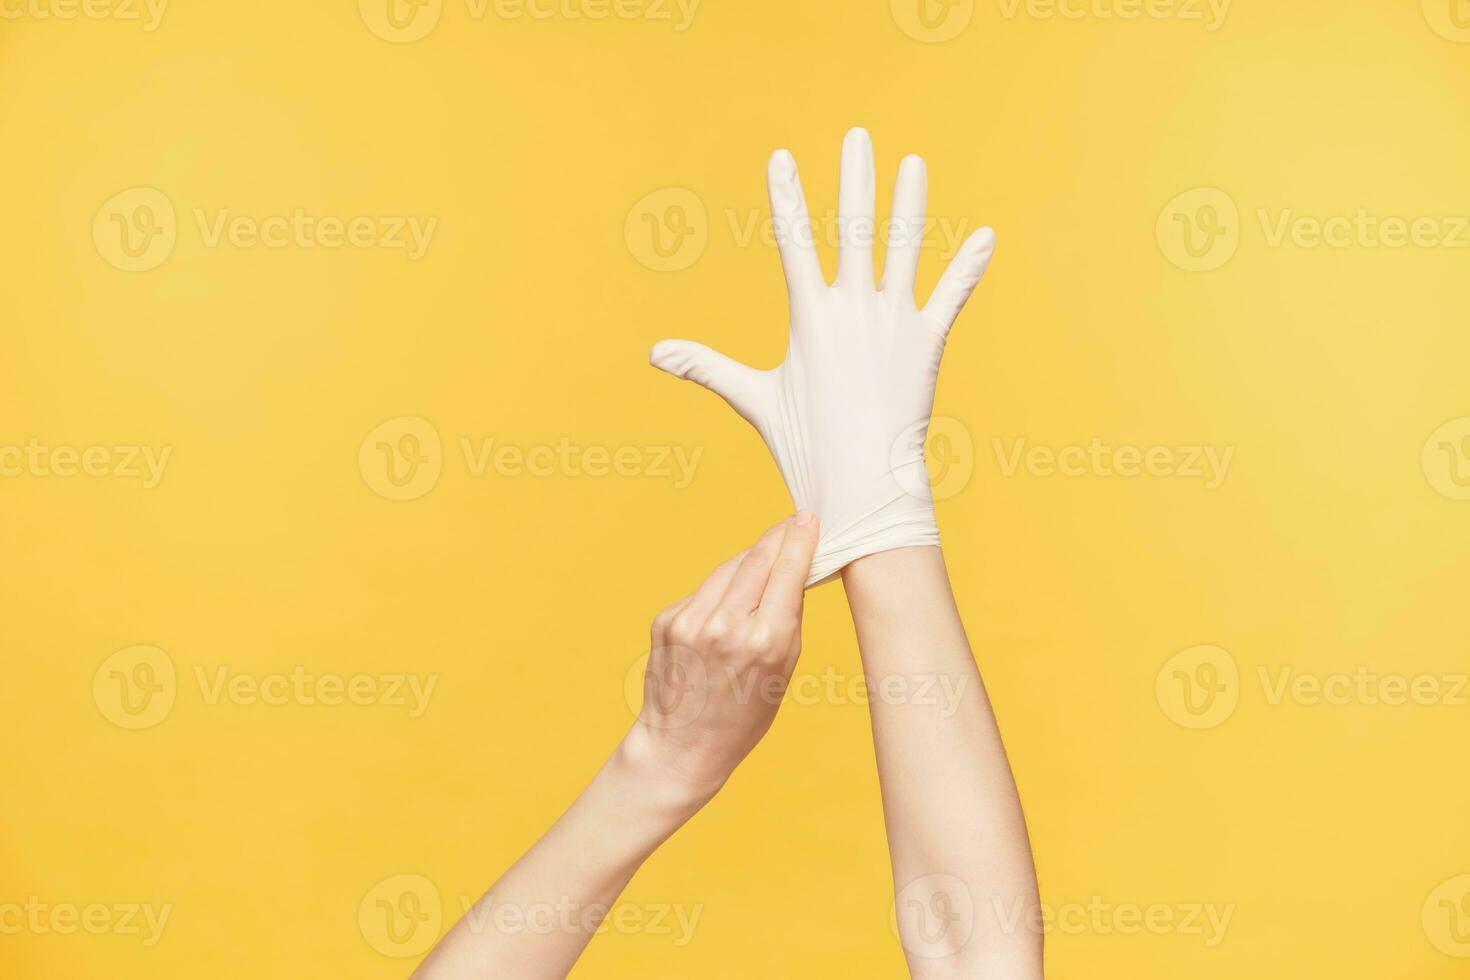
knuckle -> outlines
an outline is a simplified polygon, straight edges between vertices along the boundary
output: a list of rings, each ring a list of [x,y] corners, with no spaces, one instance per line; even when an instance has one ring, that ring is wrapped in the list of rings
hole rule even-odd
[[[693,649],[700,640],[701,629],[699,624],[686,614],[679,614],[674,616],[667,629],[666,637],[669,644],[680,647]]]
[[[751,628],[745,639],[744,647],[755,657],[765,659],[784,651],[775,630],[768,624],[761,622],[756,622]]]
[[[722,610],[717,610],[704,623],[701,630],[701,638],[710,645],[717,648],[722,647],[728,643],[734,634],[734,624],[728,613]]]
[[[671,606],[660,611],[654,618],[652,625],[652,631],[655,637],[665,634],[668,630],[672,623],[676,613],[675,607]]]

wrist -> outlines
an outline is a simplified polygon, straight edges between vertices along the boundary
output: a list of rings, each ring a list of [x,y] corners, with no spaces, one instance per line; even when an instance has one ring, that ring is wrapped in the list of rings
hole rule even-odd
[[[723,785],[726,777],[716,777],[699,773],[699,767],[691,766],[683,751],[655,731],[649,730],[640,717],[620,743],[610,762],[635,789],[657,817],[676,821],[680,825],[708,803]]]
[[[882,613],[926,608],[934,596],[948,591],[948,577],[941,548],[936,544],[932,546],[909,547],[905,546],[865,555],[846,565],[842,571],[843,584],[855,614],[861,611]]]

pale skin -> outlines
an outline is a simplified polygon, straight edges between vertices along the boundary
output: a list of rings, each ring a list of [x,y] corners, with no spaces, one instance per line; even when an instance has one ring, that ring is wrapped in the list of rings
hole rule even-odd
[[[1040,902],[1024,817],[997,724],[957,609],[939,547],[901,548],[859,559],[843,569],[843,578],[871,691],[887,677],[938,679],[940,689],[959,693],[953,704],[907,703],[878,696],[869,701],[901,937],[912,976],[920,980],[967,977],[1024,980],[1042,977],[1042,940],[1033,918]],[[973,913],[945,927],[943,910],[956,914],[969,907]]]
[[[751,548],[718,566],[695,592],[661,612],[653,622],[643,707],[633,726],[589,786],[540,841],[492,886],[482,901],[453,928],[413,975],[420,980],[470,980],[474,978],[533,980],[565,977],[595,932],[598,923],[648,856],[716,795],[735,769],[769,730],[799,655],[804,586],[817,541],[818,523],[803,512],[769,529]],[[496,929],[495,908],[566,908],[574,911],[552,929]],[[751,691],[775,691],[774,697],[747,695]]]
[[[817,543],[817,521],[802,513],[771,528],[751,548],[718,566],[695,592],[659,613],[653,625],[643,708],[630,730],[579,799],[447,935],[413,975],[418,980],[540,979],[566,976],[637,869],[662,843],[710,801],[771,727],[800,653],[804,584]],[[1040,934],[1026,925],[1011,928],[995,908],[1035,910],[1038,899],[1024,820],[995,720],[960,621],[938,547],[900,549],[859,559],[843,573],[871,691],[886,677],[943,677],[959,698],[953,705],[909,704],[869,698],[894,880],[900,936],[914,978],[974,977],[1028,980],[1042,976]],[[560,909],[551,929],[498,929],[497,910]],[[945,923],[946,909],[973,908],[965,923]]]
[[[799,656],[804,587],[819,545],[818,520],[804,510],[767,531],[752,547],[719,566],[692,595],[664,610],[654,621],[642,710],[629,733],[574,805],[445,938],[414,975],[422,980],[561,978],[572,968],[605,914],[645,859],[714,796],[770,728]],[[917,979],[1038,980],[1043,972],[1037,884],[1020,801],[992,708],[964,631],[935,533],[915,541],[885,541],[841,569],[863,661],[894,884],[894,917],[910,974]],[[871,239],[844,231],[836,284],[826,285],[812,242],[798,233],[779,236],[793,309],[793,339],[808,356],[783,364],[780,387],[805,395],[779,403],[778,422],[809,411],[803,460],[814,469],[809,482],[832,494],[876,477],[880,493],[854,509],[893,502],[894,433],[884,429],[889,408],[899,423],[927,423],[943,341],[989,261],[994,235],[984,228],[966,243],[921,311],[914,295],[927,180],[923,161],[910,156],[901,166],[884,280],[875,286]],[[791,437],[748,402],[753,378],[771,379],[696,344],[674,341],[664,368],[714,389],[778,445]],[[853,131],[845,143],[841,209],[844,230],[873,227],[872,150],[866,132]],[[777,153],[771,165],[773,213],[785,229],[806,227],[806,208],[789,154]],[[570,908],[556,929],[495,929],[496,909]],[[946,691],[946,698],[891,697],[884,691]],[[931,522],[930,495],[905,488]],[[801,310],[836,313],[802,319]],[[914,523],[912,506],[898,512]]]

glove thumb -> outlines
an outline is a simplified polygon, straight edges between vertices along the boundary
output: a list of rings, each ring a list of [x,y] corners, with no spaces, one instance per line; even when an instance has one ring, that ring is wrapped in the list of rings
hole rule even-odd
[[[650,358],[651,365],[674,376],[695,382],[718,394],[739,414],[755,426],[760,409],[763,373],[698,343],[682,340],[664,340],[655,345]]]

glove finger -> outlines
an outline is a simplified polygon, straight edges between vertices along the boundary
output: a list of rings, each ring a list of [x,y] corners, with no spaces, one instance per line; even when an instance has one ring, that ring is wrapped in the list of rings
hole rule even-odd
[[[939,328],[942,334],[946,335],[981,279],[991,258],[995,245],[995,232],[986,226],[969,237],[945,272],[923,311]]]
[[[920,157],[911,155],[905,158],[900,165],[895,187],[892,221],[889,230],[883,282],[881,289],[912,301],[915,288],[916,276],[923,240],[927,191],[927,174],[925,162]]]
[[[793,298],[810,293],[826,285],[815,244],[815,237],[795,160],[790,152],[783,149],[773,154],[768,165],[768,187],[773,221],[789,292]]]
[[[720,395],[735,411],[752,424],[756,424],[760,403],[762,373],[698,343],[681,340],[665,340],[654,346],[650,360],[651,365],[677,377],[695,382]]]
[[[857,128],[850,131],[844,140],[839,193],[839,217],[840,239],[837,282],[840,287],[872,290],[874,283],[873,246],[875,218],[875,183],[872,139],[866,130]]]

